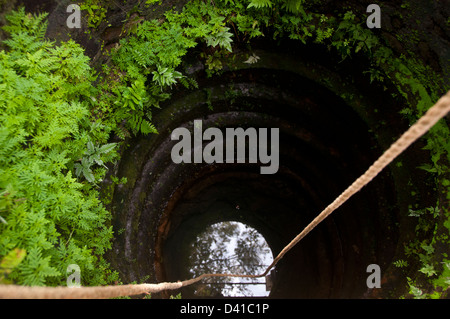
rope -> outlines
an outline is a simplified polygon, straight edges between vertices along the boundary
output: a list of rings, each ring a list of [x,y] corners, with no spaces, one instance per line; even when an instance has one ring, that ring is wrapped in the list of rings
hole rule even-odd
[[[18,298],[23,299],[27,298],[34,299],[61,298],[59,299],[72,298],[78,299],[109,298],[154,293],[166,290],[173,290],[188,286],[207,278],[212,277],[237,277],[256,278],[266,276],[269,272],[284,256],[291,249],[322,221],[343,204],[352,196],[359,191],[380,173],[389,164],[408,147],[418,139],[450,111],[450,91],[439,99],[437,103],[433,106],[374,162],[365,173],[357,179],[340,195],[329,205],[288,244],[283,249],[263,273],[256,275],[222,274],[203,274],[192,279],[176,282],[165,282],[157,284],[145,284],[89,287],[72,288],[66,287],[32,287],[13,285],[0,285],[0,298]]]

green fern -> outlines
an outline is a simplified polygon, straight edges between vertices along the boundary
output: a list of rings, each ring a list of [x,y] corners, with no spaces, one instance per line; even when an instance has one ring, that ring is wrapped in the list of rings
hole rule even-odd
[[[177,79],[178,79],[182,78],[182,74],[179,72],[169,68],[160,66],[161,65],[157,65],[157,70],[152,72],[153,76],[152,80],[158,84],[161,88],[162,91],[164,89],[163,88],[167,86],[171,87],[172,85],[177,83]]]
[[[156,133],[158,133],[156,127],[152,124],[140,114],[135,114],[129,119],[131,127],[140,132],[143,134]]]
[[[259,8],[270,7],[270,9],[273,5],[272,1],[268,0],[250,0],[250,2],[247,8],[251,8],[253,7],[259,9]]]
[[[301,13],[305,16],[306,14],[303,8],[303,3],[304,5],[305,0],[287,0],[281,2],[282,4],[282,8],[291,13],[292,13],[296,14]]]
[[[393,262],[394,266],[398,267],[399,268],[407,267],[408,266],[408,262],[404,260],[400,259],[402,260],[398,260]]]
[[[8,259],[13,250],[27,251],[26,257],[6,275],[9,283],[32,285],[58,285],[64,283],[65,268],[71,263],[78,263],[83,270],[88,284],[100,284],[110,279],[98,270],[107,267],[101,256],[111,245],[112,231],[107,225],[110,216],[97,198],[99,192],[88,183],[72,177],[79,159],[85,157],[88,162],[92,160],[92,176],[86,173],[91,181],[101,179],[105,172],[104,163],[114,158],[112,146],[106,141],[110,129],[105,125],[99,125],[93,120],[89,109],[91,93],[96,91],[91,84],[95,77],[89,67],[89,60],[74,41],[64,42],[57,46],[43,39],[46,28],[45,15],[31,16],[21,9],[6,16],[10,24],[4,28],[10,35],[4,42],[9,51],[0,51],[0,177],[0,212],[2,220],[0,224],[0,260]],[[57,247],[65,247],[65,256],[59,256]],[[92,148],[89,141],[96,145],[103,145]],[[101,234],[103,238],[98,238],[96,234]]]
[[[230,52],[232,52],[231,44],[232,42],[232,37],[233,33],[227,32],[231,29],[227,27],[221,27],[212,34],[207,36],[206,39],[206,43],[211,46],[216,47],[214,46],[219,46],[229,51]]]
[[[16,249],[13,249],[4,256],[0,261],[0,284],[9,284],[13,283],[8,279],[9,274],[20,264],[26,255],[26,251],[22,249],[14,248]]]
[[[87,144],[87,148],[82,158],[79,163],[75,163],[74,168],[75,166],[75,172],[76,176],[81,177],[79,176],[84,176],[88,182],[95,184],[96,181],[92,168],[94,164],[101,166],[106,167],[101,157],[113,151],[116,146],[116,143],[110,143],[103,145],[99,147],[94,145],[90,140]]]

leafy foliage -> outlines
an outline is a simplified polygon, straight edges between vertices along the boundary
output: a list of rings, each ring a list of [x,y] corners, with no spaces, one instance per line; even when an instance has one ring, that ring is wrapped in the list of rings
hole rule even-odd
[[[159,108],[160,103],[170,97],[169,91],[175,85],[181,84],[186,87],[197,87],[197,83],[176,70],[189,50],[195,47],[202,42],[213,51],[224,50],[228,52],[232,51],[232,34],[226,24],[226,17],[220,14],[219,8],[212,8],[201,1],[193,1],[190,5],[186,6],[183,12],[166,12],[164,21],[155,20],[145,21],[139,21],[130,31],[129,36],[120,41],[120,46],[111,53],[112,65],[105,70],[106,76],[98,94],[96,108],[101,112],[103,117],[109,117],[113,127],[118,135],[124,137],[128,135],[140,133],[145,134],[158,132],[151,122],[152,116],[152,108]],[[125,123],[115,127],[114,123]],[[107,107],[113,103],[114,108]]]
[[[165,20],[138,20],[129,30],[129,35],[120,41],[119,47],[111,52],[112,64],[104,69],[106,76],[96,98],[96,108],[103,118],[109,117],[111,125],[119,136],[123,137],[133,134],[141,133],[145,134],[158,132],[151,122],[152,116],[152,108],[158,108],[160,103],[170,97],[170,90],[172,86],[180,84],[186,87],[197,87],[196,83],[177,70],[187,52],[200,44],[202,52],[200,56],[205,60],[209,75],[220,71],[223,67],[222,60],[232,52],[233,40],[235,36],[242,40],[264,35],[260,27],[271,22],[276,24],[268,11],[264,16],[257,10],[273,6],[271,1],[219,1],[213,6],[204,1],[192,0],[184,7],[182,12],[169,11],[165,13]],[[309,18],[303,7],[303,1],[290,0],[286,1],[274,1],[284,12],[288,16],[286,21],[291,22],[296,19],[298,32],[310,34],[308,30],[299,25]],[[329,36],[330,30],[320,35],[322,39]],[[303,18],[297,18],[299,12]],[[302,35],[294,35],[292,37],[302,37]],[[116,122],[122,124],[115,126]],[[114,108],[109,108],[112,103]],[[277,26],[281,30],[283,26]]]
[[[87,13],[87,22],[89,27],[95,28],[106,18],[107,8],[103,7],[101,1],[97,0],[86,0],[81,3],[80,9],[86,11]]]
[[[96,164],[107,168],[101,158],[103,154],[109,154],[114,148],[117,145],[113,143],[106,144],[99,147],[95,146],[90,140],[87,144],[87,149],[84,154],[80,162],[74,164],[76,176],[78,177],[82,175],[91,183],[95,183],[95,178],[91,168],[95,164]]]
[[[157,83],[161,88],[161,89],[166,86],[167,86],[171,87],[172,85],[177,83],[177,81],[175,81],[183,76],[180,72],[172,70],[166,67],[167,68],[160,67],[160,65],[157,65],[157,70],[156,70],[152,72],[153,76],[153,81]]]
[[[11,273],[13,269],[17,267],[26,255],[26,251],[22,249],[16,248],[12,250],[0,261],[0,284],[9,284],[13,283],[11,281],[7,279],[9,274]]]
[[[44,39],[46,24],[46,15],[33,16],[26,14],[22,8],[8,16],[9,24],[5,29],[11,37],[4,41],[9,50],[0,52],[0,163],[0,206],[3,223],[0,223],[0,255],[11,270],[7,275],[10,282],[28,285],[54,285],[63,283],[67,264],[76,263],[81,267],[85,284],[102,284],[109,280],[104,272],[108,267],[101,255],[111,246],[112,230],[108,224],[110,216],[98,199],[97,190],[91,185],[73,177],[74,171],[80,173],[77,161],[82,157],[81,164],[102,164],[114,157],[111,144],[94,147],[93,143],[101,145],[108,139],[109,129],[90,118],[88,98],[92,89],[93,76],[88,64],[89,60],[78,45],[71,41],[56,46]],[[89,167],[82,167],[83,176],[91,182],[102,178],[103,171],[89,171]]]
[[[251,0],[248,6],[248,8],[254,7],[257,8],[272,7],[273,4],[272,1],[268,0]]]
[[[406,267],[408,266],[408,262],[404,260],[400,259],[400,260],[395,261],[393,264],[397,267],[399,268]]]
[[[415,230],[417,239],[409,243],[405,248],[406,255],[411,258],[417,258],[419,262],[419,266],[417,278],[423,277],[430,282],[426,285],[423,284],[423,280],[421,280],[422,284],[414,283],[409,279],[410,292],[414,297],[419,299],[430,298],[439,298],[444,291],[450,287],[450,271],[447,253],[438,253],[437,248],[440,242],[445,244],[448,240],[450,232],[450,228],[448,228],[447,233],[438,231],[438,224],[429,221],[436,221],[443,215],[443,211],[438,205],[434,207],[428,207],[421,209],[409,209],[409,216],[417,218],[418,222]],[[423,240],[421,234],[430,234],[431,232],[432,236],[426,236]]]

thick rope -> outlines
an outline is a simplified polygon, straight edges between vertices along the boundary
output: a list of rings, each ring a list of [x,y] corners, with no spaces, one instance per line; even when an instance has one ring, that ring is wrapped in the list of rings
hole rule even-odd
[[[110,298],[160,292],[166,290],[173,290],[193,284],[209,277],[239,277],[256,278],[266,276],[269,272],[283,257],[292,248],[322,221],[343,204],[352,196],[359,191],[380,173],[389,164],[408,147],[418,139],[450,111],[450,90],[394,143],[369,168],[367,171],[356,180],[339,196],[328,206],[289,243],[283,249],[263,273],[256,275],[222,274],[204,274],[192,279],[179,282],[165,282],[157,284],[145,284],[89,287],[72,288],[66,287],[32,287],[13,285],[0,285],[0,298],[5,298],[36,299],[40,298],[45,299],[55,298],[62,299],[70,298],[79,299]]]

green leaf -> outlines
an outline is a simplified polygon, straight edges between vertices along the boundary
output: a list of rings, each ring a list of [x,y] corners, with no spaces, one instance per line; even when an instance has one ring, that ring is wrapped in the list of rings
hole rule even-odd
[[[251,8],[254,7],[258,9],[259,8],[268,7],[272,7],[273,3],[269,0],[250,0],[250,2],[247,8]]]
[[[21,273],[24,275],[24,284],[32,286],[39,286],[44,284],[46,277],[51,277],[61,275],[54,267],[50,266],[51,256],[46,257],[42,256],[42,250],[37,247],[33,247],[30,251],[23,263],[20,266]]]
[[[410,293],[413,294],[414,298],[417,299],[424,299],[426,297],[423,293],[423,292],[420,288],[413,286],[415,285],[409,284],[410,288]]]
[[[140,129],[143,134],[147,134],[152,133],[157,134],[158,132],[154,125],[150,123],[146,120],[144,119],[141,124]]]
[[[93,141],[89,141],[87,144],[87,155],[90,155],[95,153],[95,148],[93,143],[91,142]]]
[[[103,154],[107,154],[114,150],[114,149],[117,145],[117,143],[109,143],[101,146],[98,150],[99,153]]]
[[[429,277],[436,275],[436,272],[433,266],[434,265],[427,264],[426,265],[419,270],[419,271],[423,273]]]
[[[424,164],[418,167],[418,168],[426,171],[432,173],[437,173],[438,171],[436,167],[431,165],[432,164]]]
[[[424,244],[420,246],[425,250],[427,254],[432,254],[434,253],[434,249],[430,243],[430,245],[426,245]]]
[[[95,178],[92,171],[89,167],[83,167],[83,171],[82,169],[83,174],[87,181],[91,182],[89,183],[93,183],[95,182]]]
[[[0,262],[0,284],[3,284],[12,283],[6,279],[7,277],[13,270],[15,268],[20,264],[25,257],[27,252],[23,249],[17,248],[12,249],[7,255],[3,257]]]

